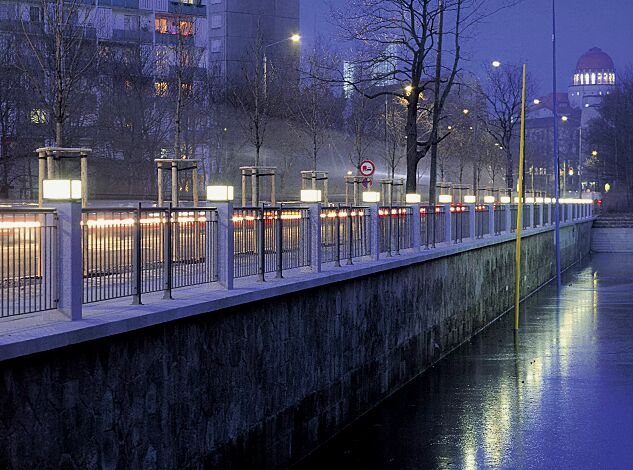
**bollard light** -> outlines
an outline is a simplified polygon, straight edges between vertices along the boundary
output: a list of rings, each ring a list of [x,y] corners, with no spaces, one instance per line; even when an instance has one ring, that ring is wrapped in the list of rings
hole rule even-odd
[[[476,196],[472,195],[465,195],[464,198],[464,203],[467,204],[475,204],[476,202]]]
[[[534,204],[535,202],[535,198],[533,197],[527,197],[525,200],[527,204]]]
[[[543,204],[544,202],[544,198],[542,197],[537,197],[535,200],[537,204]]]
[[[484,196],[484,203],[487,204],[494,204],[495,202],[495,197],[493,196]]]
[[[363,202],[368,203],[379,203],[380,201],[380,194],[379,192],[371,191],[365,191],[367,192],[363,192],[362,198]]]
[[[544,199],[544,203],[547,204],[551,204],[552,202],[552,198],[547,197],[545,198]]]
[[[421,195],[419,194],[413,193],[411,194],[406,194],[405,199],[406,203],[409,204],[419,204],[421,201]]]
[[[301,197],[300,195],[301,202],[312,203],[316,203],[321,202],[322,198],[322,191],[320,190],[301,190]]]
[[[439,203],[442,204],[448,204],[452,203],[452,196],[450,195],[440,194],[438,200]]]
[[[66,201],[79,200],[81,199],[82,187],[80,180],[43,180],[43,198],[49,200]]]
[[[214,185],[210,186],[207,186],[207,201],[216,202],[228,202],[233,201],[234,197],[234,190],[233,186],[227,186]]]
[[[509,196],[501,196],[500,199],[501,204],[510,204],[511,202],[511,197]]]

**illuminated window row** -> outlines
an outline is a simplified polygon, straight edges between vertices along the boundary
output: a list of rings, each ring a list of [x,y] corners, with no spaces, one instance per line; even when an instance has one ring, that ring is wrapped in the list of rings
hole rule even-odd
[[[615,85],[615,73],[599,72],[597,73],[593,72],[591,73],[580,73],[574,75],[574,85],[589,85],[604,84]]]

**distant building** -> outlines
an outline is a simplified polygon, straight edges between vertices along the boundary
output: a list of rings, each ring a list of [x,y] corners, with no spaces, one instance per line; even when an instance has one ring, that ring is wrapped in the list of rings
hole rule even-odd
[[[586,189],[591,186],[590,182],[583,180],[583,163],[591,154],[591,150],[583,146],[583,130],[587,128],[590,121],[598,116],[598,109],[604,98],[612,92],[616,84],[616,73],[614,63],[610,56],[595,46],[579,58],[567,93],[557,93],[557,117],[559,121],[559,150],[561,171],[564,175],[562,190],[577,190],[581,186]],[[553,122],[553,94],[536,99],[529,107],[526,121],[528,179],[534,175],[535,188],[552,188]]]
[[[210,63],[217,65],[227,79],[239,79],[245,63],[260,33],[265,46],[275,44],[265,50],[270,61],[273,65],[276,60],[289,60],[296,65],[294,69],[298,69],[299,59],[299,48],[284,40],[299,32],[299,0],[209,0],[209,55]]]

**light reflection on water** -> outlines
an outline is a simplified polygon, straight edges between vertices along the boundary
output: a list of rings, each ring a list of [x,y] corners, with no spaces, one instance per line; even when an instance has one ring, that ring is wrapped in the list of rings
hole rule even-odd
[[[633,467],[633,447],[629,444],[633,429],[633,313],[633,257],[601,255],[593,258],[581,268],[568,273],[559,297],[554,287],[545,288],[522,306],[521,332],[514,338],[511,314],[503,319],[367,415],[298,467],[319,468],[343,463],[348,468],[625,468]]]

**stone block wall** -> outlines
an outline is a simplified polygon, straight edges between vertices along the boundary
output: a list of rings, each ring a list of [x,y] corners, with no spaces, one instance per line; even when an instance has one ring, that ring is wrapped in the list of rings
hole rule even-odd
[[[146,329],[0,363],[0,468],[222,468],[280,468],[294,462],[508,310],[513,303],[514,243],[505,242],[399,269],[299,292],[262,303],[255,303]],[[554,276],[553,231],[528,236],[523,242],[524,294],[530,293]],[[563,266],[569,266],[589,251],[591,222],[562,228]]]

